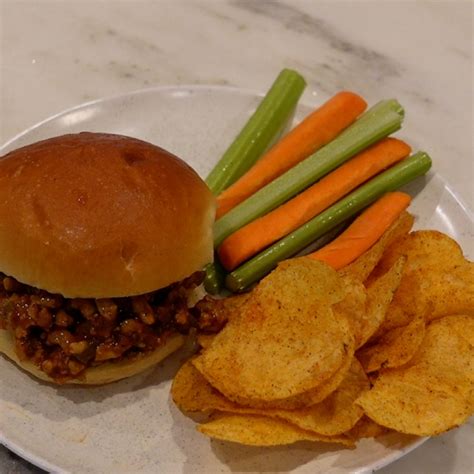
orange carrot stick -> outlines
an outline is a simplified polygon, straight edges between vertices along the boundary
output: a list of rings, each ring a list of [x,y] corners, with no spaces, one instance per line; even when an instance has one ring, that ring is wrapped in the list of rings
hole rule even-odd
[[[267,214],[246,225],[224,240],[218,250],[220,261],[227,270],[233,270],[241,263],[268,246],[293,231],[336,202],[355,188],[380,172],[409,155],[411,148],[403,141],[393,138],[386,138],[360,153],[353,158],[289,201]]]
[[[344,129],[354,122],[367,106],[366,102],[359,96],[351,92],[344,91],[337,94],[309,115],[298,125],[286,135],[275,145],[246,173],[232,185],[220,194],[217,199],[218,206],[216,218],[220,217],[245,199],[332,140]]]
[[[338,270],[348,265],[374,245],[383,234],[395,221],[408,206],[411,201],[411,197],[405,193],[399,192],[393,192],[385,195],[367,209],[338,237],[333,241],[315,252],[308,255],[310,258],[325,262],[335,269]]]

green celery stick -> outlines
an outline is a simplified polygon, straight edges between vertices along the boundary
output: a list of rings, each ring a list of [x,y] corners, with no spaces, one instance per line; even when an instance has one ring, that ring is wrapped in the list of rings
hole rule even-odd
[[[222,289],[224,285],[225,271],[219,261],[216,255],[213,263],[208,264],[205,268],[204,286],[207,292],[211,294],[218,294]]]
[[[402,107],[395,99],[380,102],[367,111],[355,122],[332,141],[242,202],[217,221],[214,226],[214,244],[216,248],[231,234],[248,223],[265,214],[297,194],[368,146],[398,130],[401,126],[404,114]]]
[[[255,111],[239,134],[226,151],[220,160],[208,176],[206,182],[213,193],[218,195],[244,174],[260,157],[282,132],[295,109],[298,101],[306,85],[304,78],[294,70],[283,69]]]
[[[395,165],[372,179],[302,226],[239,267],[227,276],[226,281],[227,288],[232,291],[241,291],[264,276],[276,267],[277,263],[296,254],[315,240],[319,238],[342,222],[351,217],[375,201],[384,194],[397,189],[427,172],[431,166],[431,159],[426,152],[419,152]]]
[[[208,185],[214,194],[218,194],[234,182],[248,170],[271,144],[279,137],[290,119],[296,107],[298,101],[306,85],[301,75],[292,70],[284,69],[280,73],[252,116],[206,179]],[[215,261],[205,267],[206,274],[204,283],[207,293],[218,294],[222,288],[225,276],[225,272],[215,255]]]

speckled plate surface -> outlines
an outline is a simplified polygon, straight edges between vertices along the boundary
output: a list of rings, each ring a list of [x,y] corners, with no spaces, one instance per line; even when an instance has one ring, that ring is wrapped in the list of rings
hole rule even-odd
[[[170,400],[169,391],[172,378],[186,354],[181,352],[164,361],[156,369],[122,382],[96,388],[58,387],[38,382],[15,367],[12,363],[0,356],[0,442],[40,467],[54,472],[115,473],[146,472],[174,473],[261,472],[330,473],[367,472],[381,467],[399,458],[421,444],[425,439],[391,434],[377,440],[362,440],[354,450],[344,449],[335,446],[300,443],[290,447],[254,448],[210,440],[197,432],[193,421],[183,416]],[[192,86],[151,89],[82,105],[46,120],[16,137],[0,150],[1,154],[18,147],[51,136],[87,130],[119,133],[145,139],[172,151],[190,163],[202,176],[206,175],[258,102],[258,95],[253,92],[221,87],[196,87]],[[469,257],[474,256],[473,218],[441,176],[433,172],[410,186],[409,191],[415,198],[410,210],[417,216],[416,227],[421,228],[435,228],[455,237]],[[407,131],[413,143],[426,143],[426,138],[413,136]],[[309,109],[301,105],[296,118],[301,118]]]

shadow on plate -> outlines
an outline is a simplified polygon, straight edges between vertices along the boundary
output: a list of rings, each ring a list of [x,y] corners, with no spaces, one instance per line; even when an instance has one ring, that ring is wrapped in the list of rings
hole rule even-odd
[[[8,384],[0,386],[0,398],[8,407],[9,403],[26,412],[38,413],[47,418],[58,421],[63,421],[72,417],[85,418],[96,415],[98,411],[104,413],[110,410],[119,409],[132,404],[140,403],[150,397],[152,391],[169,391],[170,382],[184,361],[188,359],[194,347],[191,340],[185,347],[171,355],[155,367],[133,377],[106,385],[92,386],[68,385],[60,386],[38,380],[17,366],[4,356],[0,355],[0,363],[5,361],[6,367]],[[25,386],[25,383],[31,384],[31,390],[24,392],[22,406],[17,406],[17,394],[14,387]]]
[[[188,474],[205,472],[206,460],[203,453],[207,453],[219,460],[223,467],[223,471],[242,472],[289,472],[310,462],[316,458],[321,459],[330,457],[342,451],[351,450],[335,444],[315,443],[302,441],[289,446],[259,447],[241,445],[237,443],[213,440],[195,430],[198,423],[204,423],[209,417],[205,414],[190,414],[189,417],[180,412],[169,396],[170,411],[173,421],[172,435],[175,443],[185,456],[186,460],[182,468],[182,474]],[[197,451],[201,456],[196,456]],[[211,450],[208,449],[210,443]]]
[[[319,472],[353,472],[360,470],[364,466],[368,467],[359,472],[368,472],[372,469],[378,469],[399,458],[405,450],[410,450],[410,445],[418,446],[419,437],[394,433],[389,433],[374,440],[366,439],[359,441],[355,449],[346,448],[337,444],[321,443],[314,443],[306,441],[298,442],[288,446],[262,447],[245,446],[237,443],[214,440],[196,431],[197,423],[205,423],[208,418],[207,414],[192,414],[185,416],[173,403],[169,397],[170,411],[173,421],[172,435],[176,445],[182,452],[186,458],[181,471],[186,474],[205,472],[206,458],[204,453],[208,453],[210,445],[212,455],[222,464],[223,471],[238,472],[291,472],[296,469],[300,472],[313,472],[312,468],[308,465],[317,459]],[[382,457],[374,462],[374,458],[370,454],[373,450],[380,451]],[[360,449],[361,457],[356,453]],[[197,451],[201,456],[196,456]]]

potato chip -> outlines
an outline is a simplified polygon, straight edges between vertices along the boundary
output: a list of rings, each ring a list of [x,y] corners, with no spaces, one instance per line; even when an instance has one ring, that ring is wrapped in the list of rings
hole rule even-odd
[[[404,374],[387,374],[380,376],[376,383],[373,396],[362,397],[358,402],[364,409],[366,414],[380,424],[402,433],[426,436],[436,435],[458,426],[469,418],[472,408],[464,397],[454,397],[450,391],[445,385],[439,386],[437,378],[428,373],[421,379],[425,385],[421,386],[420,379],[421,375],[412,371]]]
[[[342,364],[332,376],[317,387],[316,388],[286,400],[280,404],[280,407],[286,409],[296,409],[317,404],[323,401],[337,389],[346,376],[350,368],[353,359],[354,351],[354,343],[352,342],[347,348],[347,356]]]
[[[372,283],[367,289],[367,304],[365,316],[360,325],[361,333],[357,335],[358,344],[357,347],[364,345],[383,323],[388,309],[401,280],[402,273],[405,263],[405,259],[401,256],[387,272],[372,282]]]
[[[353,333],[356,347],[359,347],[366,331],[365,327],[368,323],[367,320],[368,316],[367,311],[367,291],[363,283],[348,277],[343,278],[346,294],[343,300],[334,305],[333,309],[338,314],[346,317]]]
[[[422,316],[416,316],[406,327],[396,328],[388,332],[379,340],[374,344],[370,346],[365,346],[357,353],[357,357],[367,373],[377,371],[383,368],[392,368],[399,367],[410,361],[417,351],[425,335],[425,318]]]
[[[398,368],[382,370],[371,391],[363,393],[356,402],[370,418],[379,424],[403,433],[426,436],[439,434],[463,423],[474,411],[474,318],[463,315],[456,315],[442,318],[432,322],[426,329],[426,334],[418,351],[408,364]]]
[[[202,433],[210,437],[222,440],[234,442],[246,445],[259,446],[272,446],[292,444],[298,441],[316,441],[330,443],[338,443],[352,448],[354,444],[350,438],[344,435],[329,437],[303,430],[284,421],[259,415],[243,415],[235,414],[219,413],[214,415],[211,421],[207,423],[199,425],[198,430]]]
[[[452,387],[456,387],[455,391],[462,392],[470,396],[474,396],[473,388],[474,380],[474,317],[467,315],[450,315],[430,323],[427,327],[425,336],[418,351],[408,365],[411,366],[416,365],[448,381]]]
[[[440,267],[446,267],[464,264],[465,260],[460,247],[455,241],[445,234],[434,230],[417,230],[393,242],[386,250],[382,258],[371,276],[377,277],[382,273],[386,272],[400,256],[404,255],[409,261],[406,270],[419,269],[423,267],[431,259],[434,263],[438,263]]]
[[[352,345],[353,337],[346,320],[333,312],[331,305],[341,300],[345,294],[342,281],[334,270],[325,264],[304,257],[283,262],[255,288],[248,299],[241,307],[239,318],[231,319],[206,350],[192,362],[213,386],[231,400],[244,405],[282,407],[287,400],[316,388],[331,377],[348,357],[353,357],[347,349]]]
[[[294,425],[306,430],[329,436],[340,434],[351,429],[363,414],[363,410],[352,402],[363,392],[369,389],[369,382],[361,366],[356,360],[352,358],[352,364],[344,379],[337,389],[321,403],[297,410],[287,410],[244,407],[228,400],[208,383],[196,368],[188,361],[181,368],[173,381],[172,390],[172,396],[175,403],[182,411],[189,412],[223,411],[231,413],[261,415],[285,420]]]
[[[393,328],[405,326],[417,315],[425,316],[428,321],[451,314],[469,314],[474,315],[474,264],[465,259],[459,246],[454,240],[437,231],[416,231],[391,245],[369,279],[375,278],[389,267],[402,255],[406,256],[407,260],[400,285],[396,292],[388,311],[386,318],[376,335],[378,337]]]
[[[221,304],[223,309],[226,313],[229,319],[231,319],[238,316],[241,306],[246,302],[249,297],[249,293],[245,293],[231,296],[221,299],[217,300]]]
[[[269,412],[303,429],[326,435],[331,436],[343,433],[351,429],[363,415],[363,410],[353,402],[365,391],[369,390],[370,386],[368,379],[360,363],[353,358],[351,366],[344,379],[335,391],[328,397],[318,404],[304,408],[292,411],[288,410],[279,410]]]
[[[172,384],[171,393],[174,402],[182,411],[195,412],[216,410],[227,411],[234,411],[238,406],[227,399],[209,384],[199,371],[192,365],[191,360],[187,360],[181,367],[175,376]]]
[[[378,263],[387,247],[405,235],[409,233],[413,225],[414,219],[412,215],[407,212],[403,212],[400,216],[372,247],[353,262],[340,270],[339,272],[341,276],[347,276],[361,282],[364,282]]]
[[[389,429],[378,424],[366,416],[364,415],[356,424],[351,430],[345,434],[355,441],[365,438],[375,438],[383,435],[389,432]]]
[[[354,345],[352,341],[346,348],[346,357],[342,364],[331,377],[323,382],[316,388],[295,396],[283,400],[266,402],[265,401],[251,402],[245,401],[245,403],[238,406],[247,407],[254,406],[260,408],[257,410],[244,410],[245,413],[262,413],[262,409],[266,412],[269,410],[295,410],[320,403],[333,393],[339,386],[346,376],[350,368],[354,353]]]
[[[346,316],[348,320],[355,338],[356,349],[362,346],[377,330],[384,320],[386,312],[392,300],[394,293],[398,286],[401,278],[404,261],[402,256],[385,274],[374,280],[368,289],[362,282],[346,276],[343,279],[346,290],[345,298],[334,306],[334,311],[341,315]]]
[[[212,412],[211,421],[198,427],[199,431],[211,437],[250,445],[265,446],[288,444],[303,440],[337,442],[351,447],[359,438],[379,436],[392,430],[413,435],[435,435],[464,422],[474,412],[474,264],[465,260],[458,245],[449,237],[434,231],[420,231],[407,235],[414,219],[406,212],[380,240],[359,259],[338,273],[323,263],[302,257],[283,262],[250,293],[216,301],[209,298],[203,303],[204,311],[224,313],[227,324],[219,334],[199,334],[197,338],[202,348],[201,353],[183,365],[173,381],[172,396],[178,407],[185,412]]]
[[[280,262],[276,269],[263,279],[262,279],[253,292],[262,302],[272,302],[279,299],[286,302],[295,302],[294,298],[298,299],[316,301],[331,305],[341,301],[345,295],[345,289],[342,280],[336,271],[326,264],[306,257],[299,257]]]
[[[174,379],[172,387],[172,397],[178,407],[184,411],[203,411],[216,410],[241,413],[249,413],[260,414],[269,412],[276,413],[277,410],[263,406],[256,408],[236,404],[225,398],[218,390],[214,389],[199,371],[193,366],[191,361],[187,361],[179,370]],[[313,392],[307,392],[298,397],[297,403],[289,403],[289,409],[294,409],[294,405],[299,406],[308,406],[317,404],[328,397],[339,387],[349,371],[353,359],[348,357],[344,363],[330,379]]]
[[[210,346],[216,335],[214,334],[205,334],[201,333],[196,336],[196,340],[199,346],[204,349],[208,348]]]

